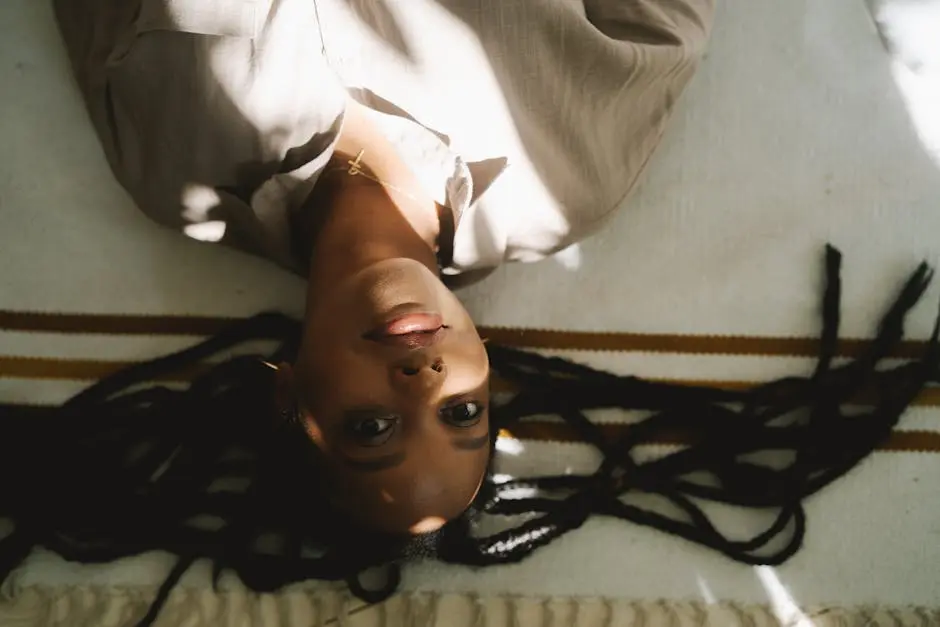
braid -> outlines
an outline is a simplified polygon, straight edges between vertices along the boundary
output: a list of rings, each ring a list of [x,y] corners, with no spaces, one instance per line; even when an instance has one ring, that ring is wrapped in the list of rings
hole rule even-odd
[[[877,337],[862,355],[843,366],[832,366],[838,338],[841,254],[828,247],[818,363],[811,376],[786,378],[740,392],[660,383],[599,371],[568,361],[488,344],[491,369],[518,391],[493,410],[492,446],[499,430],[533,415],[557,414],[604,458],[592,474],[551,476],[496,482],[491,472],[467,514],[432,534],[403,541],[357,530],[333,511],[318,490],[312,448],[295,424],[261,420],[273,375],[255,356],[231,357],[196,377],[186,389],[140,385],[255,339],[281,342],[269,361],[290,360],[299,345],[299,323],[279,314],[263,314],[244,321],[191,348],[115,373],[56,408],[0,407],[0,517],[12,518],[16,530],[0,541],[0,582],[39,545],[79,563],[104,562],[153,550],[168,551],[179,558],[141,625],[151,625],[173,587],[195,559],[210,558],[216,584],[223,569],[233,570],[251,590],[268,591],[305,579],[344,580],[359,598],[376,603],[393,593],[400,582],[399,562],[418,557],[476,566],[513,563],[583,524],[592,515],[613,517],[648,526],[713,549],[742,564],[781,564],[801,548],[806,522],[803,500],[845,474],[889,436],[904,410],[937,375],[940,350],[936,325],[922,357],[888,368],[877,368],[902,339],[904,318],[925,292],[933,273],[924,263],[917,268],[880,324]],[[734,540],[723,533],[706,512],[711,503],[773,512],[773,521],[752,537]],[[609,438],[584,412],[598,407],[648,411],[649,415],[618,438]],[[680,449],[649,461],[637,462],[636,449],[668,434],[682,443]],[[525,516],[522,523],[485,536],[475,534],[477,520],[487,516]],[[377,566],[387,567],[386,582],[370,591],[359,580],[360,573]],[[770,451],[790,453],[784,465],[758,462],[753,455]],[[864,413],[842,413],[863,391],[873,394]],[[640,503],[641,494],[669,505],[669,512]],[[277,546],[263,547],[258,539],[273,534]],[[531,496],[517,497],[519,487],[529,488]],[[225,486],[236,480],[245,484],[240,490]]]

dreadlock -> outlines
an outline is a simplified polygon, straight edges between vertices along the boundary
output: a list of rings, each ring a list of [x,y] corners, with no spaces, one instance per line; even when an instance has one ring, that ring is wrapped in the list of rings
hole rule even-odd
[[[281,345],[267,360],[291,359],[299,345],[299,323],[279,314],[252,317],[191,348],[123,370],[95,384],[58,407],[29,410],[0,404],[0,516],[12,519],[16,529],[0,542],[0,583],[39,545],[77,563],[105,562],[154,550],[168,551],[179,558],[140,625],[150,625],[183,573],[197,559],[210,558],[215,580],[229,568],[251,589],[268,592],[305,579],[344,580],[359,598],[375,603],[393,594],[400,580],[398,563],[413,557],[431,557],[451,563],[482,566],[517,562],[596,515],[619,518],[685,538],[746,564],[780,565],[800,548],[807,523],[802,501],[850,470],[888,437],[903,411],[938,373],[940,318],[921,356],[888,368],[879,367],[902,339],[904,318],[925,292],[933,273],[925,263],[916,268],[883,318],[875,339],[856,360],[834,367],[840,313],[840,252],[828,246],[818,362],[810,377],[793,376],[744,391],[659,383],[599,371],[565,360],[488,344],[491,369],[516,391],[494,408],[492,443],[498,430],[535,415],[557,415],[603,455],[594,473],[496,481],[491,472],[468,513],[433,534],[405,541],[354,529],[317,492],[312,446],[292,424],[263,419],[273,375],[255,356],[230,357],[195,378],[186,389],[144,384],[253,340],[275,340]],[[722,532],[705,510],[716,503],[774,513],[770,522],[751,538],[733,539]],[[609,438],[584,412],[601,408],[645,411],[649,415],[616,438]],[[658,458],[638,462],[637,447],[660,441],[668,433],[682,445]],[[358,576],[375,566],[387,566],[387,582],[378,589],[365,589]],[[478,523],[485,516],[518,522],[498,531],[482,535]],[[669,513],[628,497],[650,495],[672,506]],[[756,453],[788,453],[784,464],[755,458]],[[865,411],[847,412],[865,391]],[[277,543],[263,547],[258,538],[273,534]],[[519,497],[519,487],[527,487],[531,496]]]

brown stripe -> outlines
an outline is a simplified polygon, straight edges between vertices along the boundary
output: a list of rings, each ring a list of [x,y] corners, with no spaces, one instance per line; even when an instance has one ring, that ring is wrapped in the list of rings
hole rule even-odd
[[[481,335],[498,344],[507,346],[544,349],[697,354],[714,355],[736,355],[814,357],[818,355],[819,343],[815,338],[714,335],[611,333],[493,327],[480,327]],[[837,351],[838,357],[857,357],[870,344],[870,340],[847,339],[840,341]],[[919,341],[903,341],[891,356],[901,358],[912,358],[920,356],[926,348],[926,343]]]
[[[29,379],[64,380],[98,380],[117,371],[138,364],[131,361],[117,361],[12,357],[0,357],[0,376]],[[662,379],[652,378],[648,380],[681,385],[736,390],[744,390],[761,384],[762,382],[734,380]],[[209,364],[200,363],[157,378],[158,381],[186,382],[207,371]],[[911,405],[926,407],[940,407],[940,387],[928,387]],[[504,380],[493,380],[493,392],[511,392],[513,388],[512,384]],[[871,394],[863,394],[856,400],[862,404],[871,398]]]
[[[0,310],[0,329],[10,331],[101,334],[112,335],[187,335],[204,336],[213,335],[239,319],[234,318],[194,316],[136,315],[78,314],[9,311]]]
[[[581,440],[568,424],[542,421],[524,421],[513,426],[508,433],[519,440],[576,443]],[[940,452],[940,433],[931,431],[906,430],[904,431],[894,431],[886,442],[879,446],[876,450],[886,452]],[[616,424],[599,425],[605,437],[612,440],[622,436],[628,431],[629,425]],[[668,445],[683,445],[687,440],[676,434],[655,439],[649,444]]]
[[[789,356],[813,357],[818,353],[818,342],[815,338],[723,335],[700,335],[587,332],[483,326],[479,329],[482,336],[502,345],[524,348],[571,350],[675,353],[719,355]],[[234,318],[198,316],[113,315],[0,311],[0,330],[16,331],[70,333],[96,333],[114,335],[180,335],[201,336],[212,335],[238,319]],[[857,356],[869,344],[868,340],[846,339],[839,343],[838,356],[845,357]],[[919,357],[926,345],[923,341],[904,341],[892,355],[899,358]]]
[[[138,364],[138,362],[126,361],[105,361],[76,359],[72,360],[41,358],[7,357],[0,356],[0,376],[29,379],[74,380],[99,380],[115,372]],[[197,364],[155,379],[157,381],[188,381],[207,371],[209,365]]]

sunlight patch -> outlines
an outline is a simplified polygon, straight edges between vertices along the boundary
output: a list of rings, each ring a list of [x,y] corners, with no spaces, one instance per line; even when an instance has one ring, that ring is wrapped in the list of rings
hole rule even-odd
[[[704,600],[709,605],[717,603],[717,600],[709,585],[701,575],[696,575],[697,584]]]
[[[755,570],[769,598],[773,612],[778,621],[789,627],[815,627],[815,623],[803,613],[790,595],[772,567],[764,566],[757,566]]]
[[[210,211],[221,204],[221,199],[217,191],[209,186],[198,184],[189,183],[184,186],[181,195],[180,201],[183,208],[182,216],[190,222],[197,223],[205,222],[209,215]]]
[[[875,3],[873,15],[878,28],[892,59],[892,75],[908,111],[911,121],[922,144],[935,163],[940,167],[940,46],[937,42],[937,34],[940,30],[940,0],[916,2],[901,0],[887,0]]]
[[[199,241],[215,243],[221,241],[225,235],[226,227],[226,223],[222,221],[209,221],[201,223],[190,224],[183,227],[184,234],[191,238]]]
[[[556,253],[552,258],[560,265],[566,269],[572,271],[578,270],[582,264],[582,256],[580,244],[574,244]]]
[[[517,439],[507,432],[501,430],[496,442],[495,447],[498,452],[514,456],[519,455],[525,450],[524,445]]]

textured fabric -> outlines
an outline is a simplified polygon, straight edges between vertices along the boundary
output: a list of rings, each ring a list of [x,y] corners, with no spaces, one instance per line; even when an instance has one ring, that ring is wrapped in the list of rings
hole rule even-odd
[[[199,239],[228,243],[300,270],[290,247],[290,219],[331,154],[347,92],[372,107],[416,171],[438,177],[457,221],[452,274],[495,267],[506,260],[534,261],[589,235],[624,200],[656,146],[673,105],[702,54],[711,22],[712,0],[609,0],[439,1],[388,2],[376,0],[55,0],[59,24],[95,125],[116,176],[150,217]],[[473,198],[462,197],[457,190],[474,190]]]
[[[159,627],[248,627],[294,627],[298,625],[317,627],[339,623],[352,627],[397,627],[408,625],[431,627],[698,627],[865,627],[888,625],[907,627],[934,627],[940,620],[940,611],[917,607],[873,607],[843,608],[831,606],[804,608],[736,603],[709,603],[698,601],[628,601],[606,598],[524,597],[508,596],[479,597],[469,594],[402,594],[378,606],[366,607],[338,592],[296,586],[279,594],[251,594],[239,589],[216,594],[207,589],[174,589],[154,626]],[[126,627],[143,617],[156,588],[129,588],[97,586],[77,586],[62,588],[32,586],[23,588],[9,604],[0,597],[0,617],[5,627]]]
[[[163,225],[183,230],[198,240],[222,241],[295,268],[295,260],[290,250],[288,207],[258,212],[251,205],[251,195],[262,183],[281,172],[312,187],[317,172],[326,164],[342,120],[345,94],[324,64],[316,34],[315,7],[307,0],[55,0],[57,18],[95,126],[115,175],[146,214]],[[294,206],[304,197],[300,189]]]

